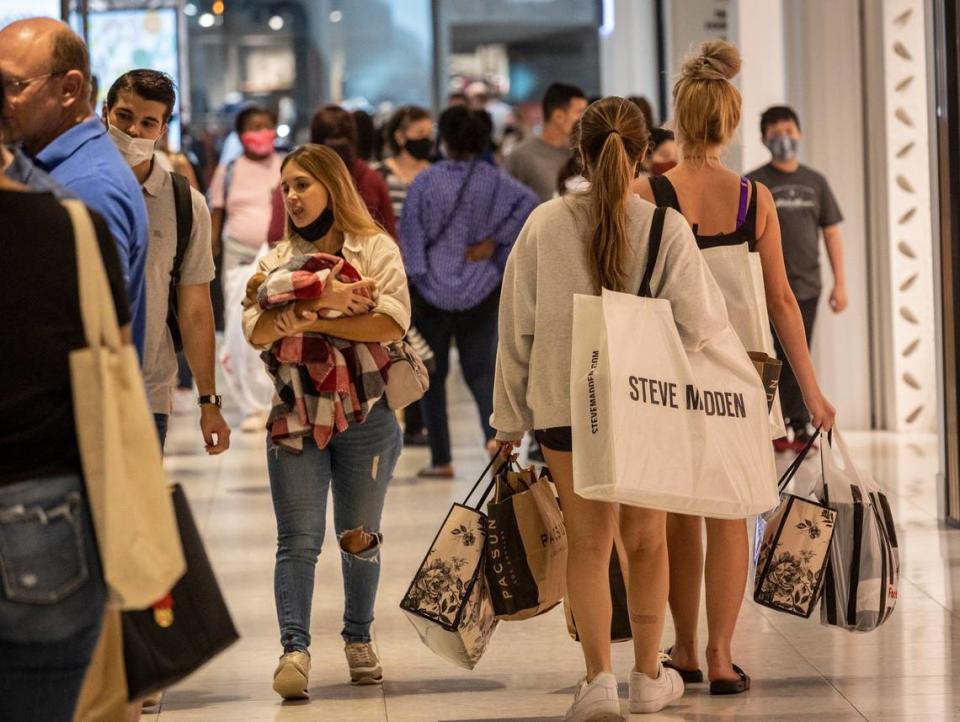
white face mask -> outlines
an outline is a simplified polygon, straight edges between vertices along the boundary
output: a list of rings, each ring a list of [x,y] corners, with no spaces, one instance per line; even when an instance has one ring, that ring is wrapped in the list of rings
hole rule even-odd
[[[156,141],[154,140],[133,137],[113,126],[108,124],[108,130],[116,146],[131,168],[135,167],[151,159],[153,155]]]

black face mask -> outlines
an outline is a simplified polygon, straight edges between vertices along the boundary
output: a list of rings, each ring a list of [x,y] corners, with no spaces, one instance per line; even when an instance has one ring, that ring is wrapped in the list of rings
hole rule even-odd
[[[431,156],[433,152],[433,141],[429,138],[421,139],[408,139],[403,148],[413,157],[418,160],[428,160]]]
[[[334,216],[332,208],[328,206],[314,221],[302,227],[295,227],[297,232],[301,237],[310,242],[315,242],[326,236],[333,226],[334,220]]]

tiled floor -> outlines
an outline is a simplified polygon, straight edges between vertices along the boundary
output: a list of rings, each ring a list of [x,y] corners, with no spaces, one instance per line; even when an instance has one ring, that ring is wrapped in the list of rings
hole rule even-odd
[[[446,663],[424,648],[396,606],[451,502],[461,497],[483,465],[477,417],[459,380],[451,381],[458,478],[453,482],[416,482],[412,476],[427,460],[426,450],[404,452],[386,506],[383,580],[379,596],[376,632],[387,680],[382,688],[354,688],[349,685],[338,632],[342,598],[336,541],[320,556],[313,622],[313,670],[310,702],[283,705],[271,690],[271,677],[279,651],[272,587],[275,528],[265,469],[263,438],[235,433],[233,450],[218,460],[203,456],[191,415],[174,417],[169,444],[169,470],[186,488],[243,639],[187,681],[166,693],[159,712],[144,716],[166,722],[341,720],[400,722],[518,720],[541,722],[561,719],[583,667],[578,648],[566,635],[562,611],[521,623],[501,624],[488,652],[475,671],[465,672]],[[935,483],[937,450],[935,438],[849,433],[857,463],[871,470],[892,495],[900,534],[903,579],[899,606],[890,622],[873,634],[854,636],[820,626],[817,619],[801,620],[744,603],[735,650],[737,661],[754,676],[752,692],[735,698],[711,698],[702,686],[690,688],[680,704],[648,719],[723,720],[960,720],[960,635],[960,531],[947,530],[937,522]],[[629,645],[615,646],[615,663],[622,680],[631,666]]]

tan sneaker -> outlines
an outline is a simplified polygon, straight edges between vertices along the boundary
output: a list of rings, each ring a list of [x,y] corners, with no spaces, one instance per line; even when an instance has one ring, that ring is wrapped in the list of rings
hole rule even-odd
[[[303,699],[308,697],[309,674],[311,661],[309,653],[298,650],[281,655],[279,663],[274,675],[273,690],[286,700]]]
[[[381,684],[383,680],[381,666],[378,654],[372,642],[346,643],[345,652],[349,667],[352,685],[372,685]]]

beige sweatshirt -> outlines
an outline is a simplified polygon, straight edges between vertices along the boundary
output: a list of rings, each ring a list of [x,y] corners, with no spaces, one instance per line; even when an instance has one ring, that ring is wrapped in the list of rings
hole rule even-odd
[[[599,295],[591,280],[588,252],[595,226],[590,201],[586,195],[573,194],[541,204],[529,217],[511,253],[505,271],[499,313],[499,342],[491,423],[501,439],[519,439],[527,430],[571,426],[570,371],[571,366],[573,298],[575,294]],[[678,212],[668,209],[660,249],[651,284],[654,295],[670,301],[681,339],[687,348],[696,348],[729,325],[723,297],[697,246],[689,225]],[[632,244],[628,288],[638,290],[647,261],[648,239],[655,206],[632,194],[627,201],[628,236]]]

